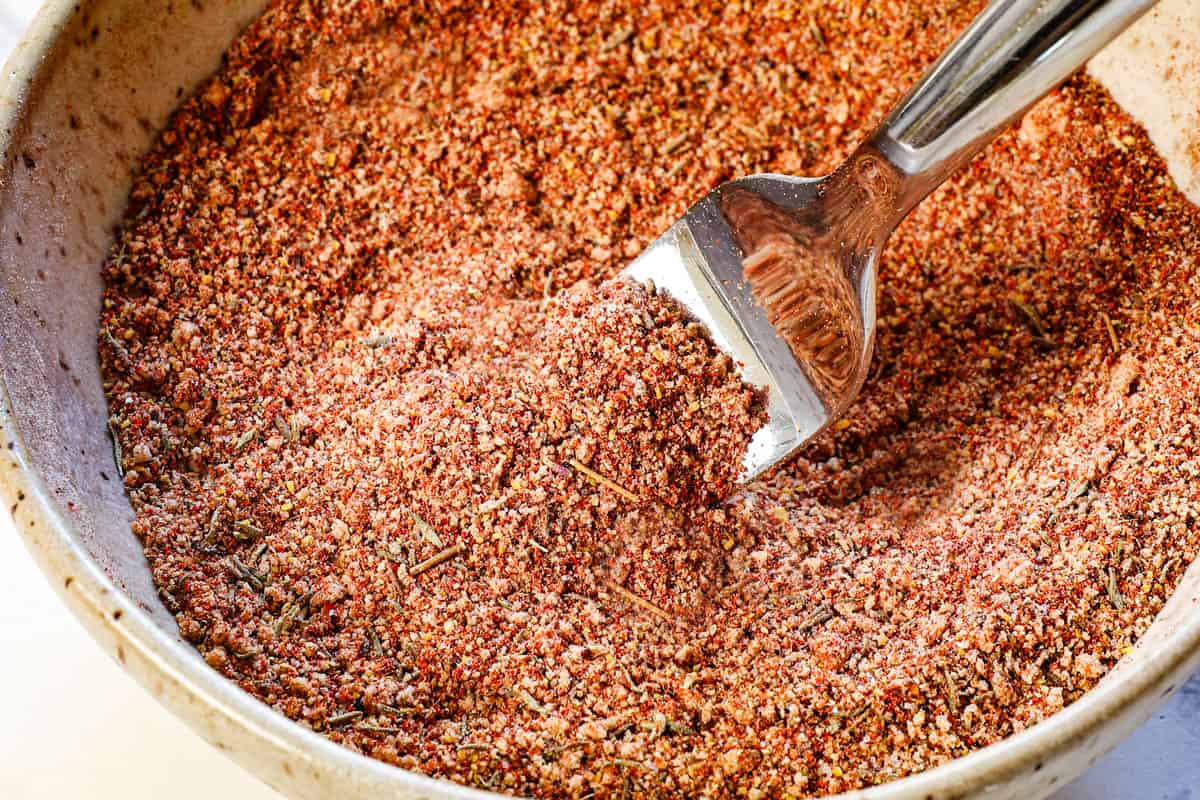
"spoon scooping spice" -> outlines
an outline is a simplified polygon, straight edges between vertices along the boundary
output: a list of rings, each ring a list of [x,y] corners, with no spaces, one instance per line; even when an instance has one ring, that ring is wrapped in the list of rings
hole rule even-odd
[[[831,175],[813,179],[770,174],[751,176],[723,184],[704,197],[627,268],[624,275],[667,291],[707,326],[715,343],[738,363],[745,381],[766,388],[769,420],[750,442],[743,463],[746,481],[782,461],[845,412],[858,394],[868,373],[874,335],[877,260],[892,231],[917,204],[1007,128],[1012,121],[1071,74],[1149,8],[1155,0],[995,0],[975,19],[867,140]]]

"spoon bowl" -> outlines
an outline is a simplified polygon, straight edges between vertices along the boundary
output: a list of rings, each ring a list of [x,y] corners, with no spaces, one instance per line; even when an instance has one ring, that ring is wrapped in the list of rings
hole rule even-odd
[[[745,480],[753,479],[778,463],[844,413],[859,392],[868,371],[875,325],[876,265],[882,242],[859,238],[831,223],[830,204],[849,190],[841,176],[811,179],[764,173],[727,183],[709,193],[626,269],[625,276],[669,292],[706,325],[714,342],[736,362],[746,382],[766,389],[768,423],[753,437],[743,461]],[[862,190],[854,193],[856,201],[871,202]]]

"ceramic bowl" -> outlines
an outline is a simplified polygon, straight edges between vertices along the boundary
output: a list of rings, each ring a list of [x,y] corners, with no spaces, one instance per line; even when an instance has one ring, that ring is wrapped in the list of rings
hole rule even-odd
[[[488,794],[401,770],[357,755],[286,719],[222,678],[179,636],[173,619],[157,597],[138,543],[130,531],[131,511],[115,469],[95,351],[101,264],[126,198],[134,164],[182,96],[218,66],[223,49],[263,5],[259,0],[50,0],[8,62],[0,86],[0,397],[0,492],[30,550],[69,607],[104,648],[160,702],[187,721],[205,739],[286,795],[299,798],[483,798]],[[1141,722],[1200,664],[1200,567],[1195,566],[1137,646],[1095,690],[1051,719],[992,746],[919,775],[850,795],[865,800],[938,800],[963,797],[1035,800],[1081,772]]]

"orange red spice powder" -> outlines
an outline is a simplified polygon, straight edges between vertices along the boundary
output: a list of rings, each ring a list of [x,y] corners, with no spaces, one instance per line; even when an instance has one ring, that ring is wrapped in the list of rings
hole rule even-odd
[[[1197,212],[1176,192],[1142,132],[1086,77],[1073,79],[911,216],[884,256],[876,365],[861,400],[843,423],[778,473],[730,494],[740,449],[759,418],[758,400],[671,301],[609,279],[711,185],[756,170],[819,174],[836,165],[980,6],[980,2],[493,2],[277,2],[236,41],[219,73],[181,107],[138,173],[126,221],[108,264],[100,351],[135,524],[164,600],[209,663],[268,704],[346,746],[395,764],[479,787],[541,797],[807,797],[870,785],[926,769],[1034,724],[1086,692],[1145,630],[1198,550],[1197,353],[1200,348]]]

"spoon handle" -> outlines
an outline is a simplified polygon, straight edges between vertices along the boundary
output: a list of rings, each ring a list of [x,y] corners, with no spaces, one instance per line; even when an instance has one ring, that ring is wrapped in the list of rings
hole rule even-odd
[[[901,181],[895,200],[897,224],[913,207],[1002,132],[1018,116],[1049,92],[1155,4],[1156,0],[993,0],[917,83],[870,138],[865,148],[877,151],[899,171]]]

